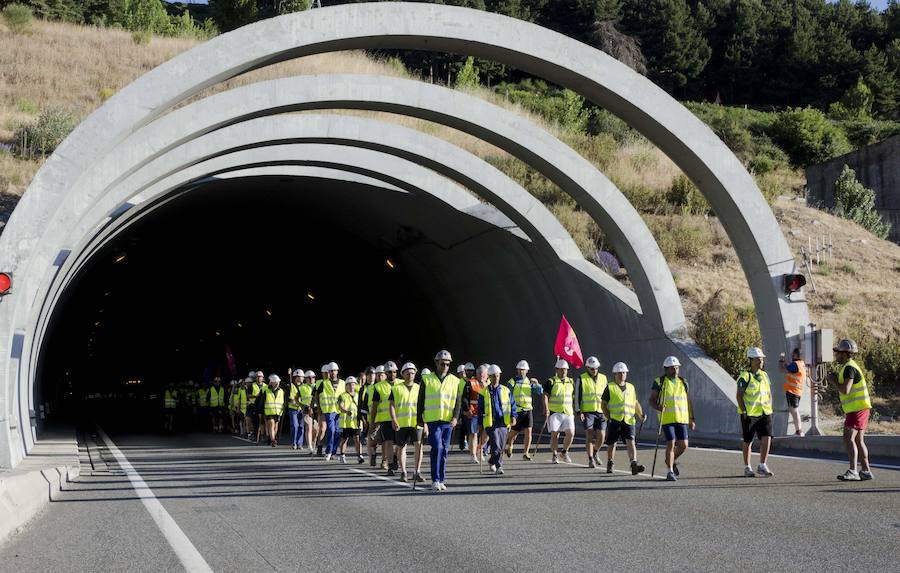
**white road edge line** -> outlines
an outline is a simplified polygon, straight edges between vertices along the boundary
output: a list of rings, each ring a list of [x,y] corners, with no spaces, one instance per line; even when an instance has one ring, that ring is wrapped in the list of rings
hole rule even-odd
[[[207,572],[212,573],[212,569],[197,549],[152,492],[150,488],[101,427],[97,426],[97,432],[122,469],[126,474],[139,498],[176,554],[181,563],[188,572]]]

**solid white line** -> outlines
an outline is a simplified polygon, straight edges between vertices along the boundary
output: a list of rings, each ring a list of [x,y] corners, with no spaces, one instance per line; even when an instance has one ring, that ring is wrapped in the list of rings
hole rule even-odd
[[[150,488],[120,450],[116,446],[103,429],[97,426],[98,434],[104,442],[106,446],[115,457],[119,465],[128,477],[136,493],[185,568],[189,572],[208,572],[212,573],[212,569],[186,535],[152,492]]]

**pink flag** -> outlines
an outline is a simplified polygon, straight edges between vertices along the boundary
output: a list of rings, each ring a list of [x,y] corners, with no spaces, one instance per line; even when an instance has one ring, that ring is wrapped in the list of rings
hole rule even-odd
[[[584,363],[582,352],[576,334],[564,315],[563,314],[560,324],[554,348],[554,352],[559,358],[563,358],[572,366],[576,368],[581,368]]]
[[[228,344],[225,344],[225,352],[226,356],[227,364],[232,376],[235,377],[237,376],[236,363],[233,355]]]

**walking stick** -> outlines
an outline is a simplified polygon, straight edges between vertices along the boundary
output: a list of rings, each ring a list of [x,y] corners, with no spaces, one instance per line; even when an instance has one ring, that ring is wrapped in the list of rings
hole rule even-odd
[[[548,415],[545,419],[545,420],[540,433],[539,434],[539,438],[535,445],[534,455],[536,456],[538,452],[540,443],[542,439],[544,433],[547,426],[547,421],[548,423],[549,416]]]
[[[658,398],[657,404],[663,404],[663,409],[659,413],[659,420],[653,461],[651,469],[651,478],[653,478],[655,473],[655,467],[657,459],[659,442],[661,437],[662,417],[664,413],[665,405],[664,394]],[[664,393],[665,388],[665,381],[663,381],[662,389]]]

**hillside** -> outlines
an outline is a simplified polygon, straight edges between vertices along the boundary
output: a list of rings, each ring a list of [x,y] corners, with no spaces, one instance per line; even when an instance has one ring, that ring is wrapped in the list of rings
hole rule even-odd
[[[18,196],[24,191],[40,163],[16,158],[1,146],[10,143],[18,126],[32,119],[42,110],[59,106],[83,118],[110,95],[155,66],[197,44],[194,40],[154,37],[149,44],[136,44],[129,32],[36,21],[32,34],[14,35],[0,25],[0,221],[5,221]],[[630,197],[660,240],[667,237],[661,230],[675,224],[691,237],[690,244],[662,243],[690,318],[716,292],[738,306],[752,304],[746,281],[729,240],[715,217],[690,213],[670,203],[668,196],[681,171],[650,143],[635,134],[603,133],[593,136],[573,132],[528,112],[493,92],[476,86],[471,91],[530,118],[559,135],[607,174]],[[795,253],[818,237],[833,237],[833,259],[812,269],[817,292],[807,289],[813,322],[834,328],[839,336],[864,329],[876,337],[900,336],[900,290],[895,286],[900,275],[900,246],[879,239],[852,223],[806,206],[801,197],[804,180],[801,172],[782,166],[757,178],[762,188],[775,197],[773,209]],[[604,246],[600,230],[557,189],[496,148],[451,129],[388,114],[374,114],[381,118],[432,132],[486,158],[524,184],[557,215],[589,258]],[[385,63],[356,52],[304,58],[257,71],[237,81],[213,88],[219,90],[241,83],[296,74],[348,72],[406,76],[405,70],[394,61]],[[611,123],[611,131],[622,128]]]

